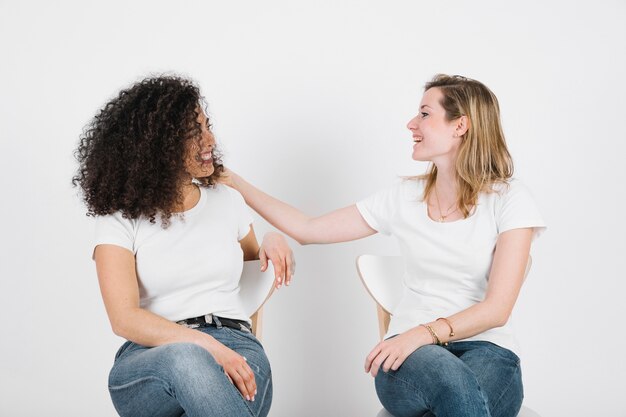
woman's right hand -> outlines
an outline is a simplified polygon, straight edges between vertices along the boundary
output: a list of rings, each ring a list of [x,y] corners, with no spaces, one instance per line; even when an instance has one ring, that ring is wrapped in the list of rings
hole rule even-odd
[[[236,188],[234,186],[233,178],[236,174],[231,171],[230,169],[225,166],[224,165],[224,169],[218,179],[218,183],[219,183],[223,184],[232,188]]]
[[[254,373],[247,363],[246,358],[222,344],[216,341],[209,350],[218,364],[223,368],[225,373],[229,379],[236,387],[247,401],[253,401],[257,392],[257,388]]]

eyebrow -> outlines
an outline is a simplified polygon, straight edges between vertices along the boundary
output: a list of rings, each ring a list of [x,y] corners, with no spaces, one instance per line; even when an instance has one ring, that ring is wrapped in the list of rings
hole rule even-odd
[[[431,108],[431,107],[425,104],[421,106],[420,109],[420,110],[424,108],[425,107]]]

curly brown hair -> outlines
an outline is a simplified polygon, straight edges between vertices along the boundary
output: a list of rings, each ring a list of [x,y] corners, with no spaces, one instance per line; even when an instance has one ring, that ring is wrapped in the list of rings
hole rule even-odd
[[[190,142],[200,140],[202,127],[197,120],[199,114],[206,106],[198,88],[193,81],[176,76],[158,76],[144,79],[123,90],[103,107],[83,131],[75,155],[80,167],[72,180],[73,186],[80,186],[88,210],[87,216],[106,215],[120,211],[125,218],[134,219],[144,216],[154,223],[158,214],[161,218],[163,227],[167,227],[175,207],[182,203],[181,183],[185,177],[185,154]],[[208,187],[214,186],[224,169],[218,152],[213,150],[214,172],[208,177],[195,179],[203,186]]]

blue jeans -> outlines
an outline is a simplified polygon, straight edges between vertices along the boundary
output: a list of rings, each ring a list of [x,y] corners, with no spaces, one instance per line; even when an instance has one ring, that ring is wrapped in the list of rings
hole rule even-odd
[[[520,362],[519,358],[512,352],[489,342],[479,341],[451,342],[447,347],[432,345],[428,345],[421,347],[411,354],[397,371],[384,372],[381,367],[375,379],[375,384],[378,396],[384,407],[393,415],[399,417],[420,417],[424,416],[449,417],[515,417],[521,408],[523,397]]]
[[[191,343],[174,343],[150,348],[130,342],[124,343],[117,353],[114,364],[109,376],[109,391],[114,405],[120,416],[125,417],[251,417],[264,417],[268,414],[272,399],[272,383],[269,362],[259,341],[250,333],[225,327],[219,328],[210,326],[196,329],[212,336],[221,343],[245,357],[255,376],[257,391],[254,402],[246,401],[237,389],[229,380],[223,369],[205,349]]]

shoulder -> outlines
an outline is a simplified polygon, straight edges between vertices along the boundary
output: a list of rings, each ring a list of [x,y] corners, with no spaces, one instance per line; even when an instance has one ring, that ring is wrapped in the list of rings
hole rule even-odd
[[[401,198],[405,201],[417,201],[422,199],[425,185],[425,180],[420,177],[402,177],[396,186],[398,190],[399,196]]]
[[[363,205],[385,205],[391,207],[396,207],[400,204],[421,201],[424,187],[423,180],[413,177],[400,177],[393,184],[374,193],[360,202]]]
[[[224,196],[238,203],[244,201],[243,196],[235,189],[230,187],[223,184],[216,184],[212,189],[216,193]]]
[[[236,190],[220,183],[210,187],[202,187],[202,192],[206,194],[208,200],[213,206],[217,205],[223,208],[237,208],[245,205],[245,201],[242,195]]]
[[[143,221],[142,217],[138,219],[133,219],[125,217],[121,211],[119,211],[106,215],[101,215],[95,216],[96,225],[105,227],[108,226],[120,226],[129,229],[134,229],[139,223]]]
[[[494,198],[498,201],[502,202],[508,200],[512,198],[516,198],[521,196],[523,198],[527,197],[531,197],[531,191],[524,182],[516,178],[512,178],[506,182],[494,184],[492,187]]]

